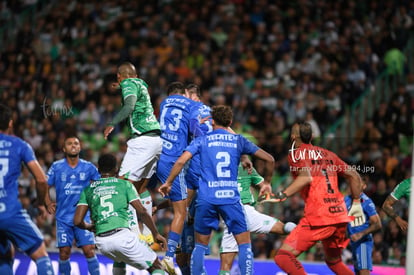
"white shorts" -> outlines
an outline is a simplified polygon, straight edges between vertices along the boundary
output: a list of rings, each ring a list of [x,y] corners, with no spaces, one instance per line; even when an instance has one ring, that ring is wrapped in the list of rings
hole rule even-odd
[[[255,233],[269,233],[274,225],[278,222],[278,219],[272,217],[268,215],[263,214],[257,211],[253,206],[245,204],[243,206],[245,210],[247,222],[248,231]],[[220,253],[233,252],[238,252],[238,246],[233,234],[229,233],[227,227],[225,227],[221,244]]]
[[[152,177],[156,170],[156,166],[160,156],[162,149],[162,141],[161,137],[157,136],[147,136],[142,136],[129,139],[127,143],[127,150],[120,167],[119,176],[123,176],[123,177],[132,181],[138,181],[142,179],[148,179]]]
[[[123,262],[136,268],[140,270],[145,270],[151,267],[152,263],[156,260],[157,254],[143,241],[139,239],[137,235],[132,233],[129,229],[125,228],[120,231],[109,236],[103,237],[96,236],[95,239],[96,245],[102,254],[113,260],[117,262]]]

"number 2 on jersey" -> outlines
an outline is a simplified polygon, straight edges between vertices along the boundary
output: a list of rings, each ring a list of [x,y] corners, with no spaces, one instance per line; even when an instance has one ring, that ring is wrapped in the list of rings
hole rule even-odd
[[[231,170],[227,168],[230,166],[230,156],[228,152],[218,152],[216,155],[216,159],[222,160],[221,161],[217,163],[216,168],[217,176],[220,177],[229,177],[231,176],[230,171]]]

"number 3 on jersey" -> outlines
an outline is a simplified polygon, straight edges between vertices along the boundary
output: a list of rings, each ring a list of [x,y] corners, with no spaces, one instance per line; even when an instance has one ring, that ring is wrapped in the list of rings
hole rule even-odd
[[[168,126],[169,130],[173,131],[177,131],[178,130],[180,126],[180,122],[183,116],[182,111],[183,110],[172,108],[164,108],[160,117],[160,126],[162,131],[165,131],[167,128],[167,126],[165,122],[165,117],[168,111],[171,110],[169,116],[173,119],[174,123],[169,123]]]

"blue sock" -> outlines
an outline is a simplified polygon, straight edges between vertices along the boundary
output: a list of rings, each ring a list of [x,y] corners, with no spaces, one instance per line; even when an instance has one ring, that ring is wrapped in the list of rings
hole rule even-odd
[[[0,274],[5,275],[13,275],[13,267],[12,269],[13,264],[13,260],[0,260]]]
[[[90,274],[91,275],[98,275],[100,274],[99,263],[99,262],[96,256],[89,258],[87,258],[88,268],[88,270]]]
[[[204,259],[206,251],[208,247],[209,246],[198,243],[196,243],[191,256],[191,274],[194,275],[205,275],[207,274],[204,267]]]
[[[59,275],[70,275],[71,272],[70,259],[64,261],[63,260],[59,260]],[[41,274],[40,272],[39,274]]]
[[[45,257],[38,258],[36,261],[37,268],[38,274],[40,274],[53,275],[54,273],[50,259],[48,256],[43,256]],[[70,271],[69,273],[66,274],[70,274]]]
[[[180,267],[180,268],[182,275],[191,275],[191,271],[190,266],[187,265],[185,266]]]
[[[181,237],[180,234],[176,233],[177,232],[170,231],[168,237],[168,241],[166,254],[165,255],[169,257],[173,258],[177,247]]]
[[[241,274],[249,275],[253,274],[253,255],[251,247],[251,243],[246,243],[238,246],[239,248],[239,257],[238,261]]]

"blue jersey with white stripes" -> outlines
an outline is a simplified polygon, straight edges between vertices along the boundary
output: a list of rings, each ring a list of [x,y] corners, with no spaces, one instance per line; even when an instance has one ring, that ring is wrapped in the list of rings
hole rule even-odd
[[[238,167],[241,155],[246,154],[252,155],[260,148],[241,135],[233,134],[223,129],[217,129],[203,136],[197,138],[185,149],[193,155],[199,154],[203,168],[201,171],[201,178],[199,182],[198,197],[198,201],[204,200],[216,205],[231,204],[238,203],[240,199],[240,195],[238,189],[237,174],[238,176]]]
[[[161,136],[163,143],[162,154],[170,156],[179,157],[189,143],[192,135],[199,131],[198,112],[199,105],[194,101],[182,95],[175,94],[167,97],[160,105],[160,116],[159,120],[162,133]]]
[[[4,219],[16,215],[22,208],[21,204],[18,198],[18,177],[20,176],[22,163],[26,164],[32,161],[36,160],[32,147],[20,138],[3,134],[0,134],[0,219]]]
[[[54,162],[47,173],[49,186],[55,186],[56,192],[56,200],[57,204],[56,213],[56,220],[62,222],[72,225],[77,203],[78,203],[82,190],[89,185],[91,180],[98,180],[100,177],[99,173],[95,165],[88,161],[81,159],[79,159],[78,163],[73,169],[68,163],[66,158]]]

